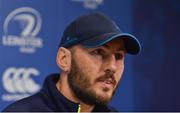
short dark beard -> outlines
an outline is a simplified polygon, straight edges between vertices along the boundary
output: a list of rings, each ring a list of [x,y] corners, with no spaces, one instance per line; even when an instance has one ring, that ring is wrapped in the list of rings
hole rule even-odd
[[[85,76],[74,60],[73,58],[72,60],[72,65],[71,70],[68,76],[68,82],[70,86],[76,97],[82,101],[83,102],[89,105],[96,105],[98,104],[105,105],[111,100],[109,99],[105,99],[102,97],[97,95],[96,92],[89,89],[89,85],[90,87],[91,85],[90,81],[87,76]]]

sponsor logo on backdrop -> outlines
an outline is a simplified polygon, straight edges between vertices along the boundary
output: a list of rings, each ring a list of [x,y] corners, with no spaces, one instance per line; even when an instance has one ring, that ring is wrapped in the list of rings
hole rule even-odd
[[[103,4],[104,2],[104,0],[72,0],[70,1],[77,2],[82,2],[83,3],[83,7],[89,9],[97,9],[98,6]]]
[[[35,76],[39,76],[40,72],[35,68],[24,68],[22,67],[18,68],[14,67],[10,67],[5,70],[2,76],[2,80],[3,88],[9,93],[2,95],[2,100],[5,101],[13,101],[18,100],[25,97],[29,96],[34,93],[38,91],[40,89],[40,85],[35,82],[32,77]]]
[[[32,8],[28,7],[21,7],[23,8],[18,8],[9,13],[4,22],[3,28],[3,32],[4,34],[2,38],[2,43],[4,46],[15,47],[19,47],[20,52],[25,53],[34,53],[36,50],[36,48],[42,48],[43,46],[43,42],[42,38],[38,37],[37,36],[41,28],[42,21],[40,13],[36,10]]]

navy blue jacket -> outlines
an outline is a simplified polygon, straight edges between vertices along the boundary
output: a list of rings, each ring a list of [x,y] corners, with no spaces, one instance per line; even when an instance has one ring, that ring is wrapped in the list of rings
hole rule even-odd
[[[2,111],[5,112],[77,112],[79,104],[77,103],[75,103],[69,100],[65,97],[57,90],[56,86],[56,82],[57,82],[59,78],[59,74],[54,74],[50,75],[46,78],[42,88],[39,92],[31,96],[20,100],[10,105]],[[93,112],[97,112],[101,111],[106,112],[115,112],[117,111],[113,108],[109,106],[100,105],[96,105],[94,109],[93,108]]]

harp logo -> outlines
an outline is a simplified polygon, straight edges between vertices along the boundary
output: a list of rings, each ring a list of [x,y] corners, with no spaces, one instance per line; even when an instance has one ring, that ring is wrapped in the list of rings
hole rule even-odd
[[[24,7],[16,9],[10,13],[9,14],[6,18],[4,22],[3,28],[3,32],[2,43],[4,46],[15,47],[19,47],[19,51],[23,53],[34,53],[36,50],[36,48],[42,48],[43,46],[43,40],[37,36],[41,28],[42,20],[39,12],[36,10],[32,8],[28,7]]]

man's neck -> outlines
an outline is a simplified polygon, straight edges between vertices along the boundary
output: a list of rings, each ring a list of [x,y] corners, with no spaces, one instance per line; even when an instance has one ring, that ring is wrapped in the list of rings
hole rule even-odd
[[[93,110],[94,106],[89,105],[82,103],[80,103],[81,107],[81,112],[91,112]]]
[[[71,101],[76,103],[80,103],[81,111],[82,112],[91,112],[95,106],[86,104],[79,100],[75,95],[71,89],[68,83],[67,76],[69,75],[65,75],[61,74],[60,77],[60,78],[56,84],[56,86],[59,92],[61,92],[61,94],[65,96],[65,97]]]

